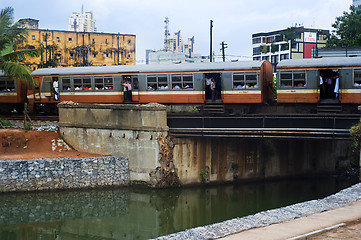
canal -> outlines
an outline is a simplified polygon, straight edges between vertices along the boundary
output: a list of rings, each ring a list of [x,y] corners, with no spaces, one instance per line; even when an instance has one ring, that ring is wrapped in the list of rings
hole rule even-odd
[[[0,240],[38,240],[103,239],[146,239],[153,238],[195,227],[214,223],[259,212],[313,199],[323,198],[356,183],[357,179],[344,179],[332,177],[327,178],[305,179],[242,183],[227,185],[207,186],[176,189],[162,189],[158,190],[142,188],[125,188],[94,190],[18,193],[0,194]]]

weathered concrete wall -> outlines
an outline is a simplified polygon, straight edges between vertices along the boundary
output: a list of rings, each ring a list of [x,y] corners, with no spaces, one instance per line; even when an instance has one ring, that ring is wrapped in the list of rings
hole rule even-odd
[[[20,160],[6,160],[0,161],[0,192],[26,191],[45,190],[67,189],[86,188],[104,187],[109,186],[123,186],[129,184],[129,177],[128,160],[123,157],[96,157],[92,158],[72,158],[50,159]]]
[[[59,123],[60,131],[67,143],[78,150],[102,154],[126,156],[129,160],[130,177],[131,181],[150,181],[149,173],[161,165],[159,163],[159,144],[157,139],[162,136],[167,136],[168,132],[166,113],[166,107],[159,104],[133,105],[127,104],[81,104],[64,102],[58,105],[59,109]]]
[[[256,179],[280,177],[290,177],[326,173],[333,173],[338,166],[347,166],[351,158],[351,143],[348,141],[342,141],[300,140],[285,140],[279,139],[275,140],[220,138],[176,138],[173,153],[174,162],[180,181],[184,184],[200,183],[202,180],[206,182],[224,182],[237,180]]]

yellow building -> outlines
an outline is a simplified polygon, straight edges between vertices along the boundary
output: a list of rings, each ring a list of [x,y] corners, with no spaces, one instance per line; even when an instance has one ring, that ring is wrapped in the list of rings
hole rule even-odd
[[[27,41],[21,44],[15,44],[15,50],[26,49],[43,49],[42,53],[40,57],[27,59],[23,62],[33,70],[43,67],[54,66],[68,67],[75,66],[88,66],[111,65],[131,65],[136,63],[136,36],[129,34],[118,34],[90,32],[79,32],[52,30],[30,29]]]

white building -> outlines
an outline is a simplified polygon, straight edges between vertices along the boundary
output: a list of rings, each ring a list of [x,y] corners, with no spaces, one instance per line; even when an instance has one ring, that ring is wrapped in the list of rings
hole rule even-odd
[[[164,51],[157,51],[147,50],[146,53],[146,64],[165,64],[186,63],[192,63],[209,62],[209,58],[204,57],[199,54],[194,54],[191,56],[187,54],[182,52]]]
[[[75,11],[69,19],[68,28],[69,31],[82,32],[96,32],[96,22],[93,16],[93,12],[77,13]]]
[[[360,6],[361,4],[361,0],[353,0],[353,5],[356,6]]]

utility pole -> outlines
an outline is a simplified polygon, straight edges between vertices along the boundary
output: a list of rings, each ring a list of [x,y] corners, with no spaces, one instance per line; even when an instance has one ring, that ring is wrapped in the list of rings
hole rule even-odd
[[[224,41],[221,42],[223,43],[219,44],[222,46],[221,50],[222,52],[223,62],[225,62],[225,48],[227,48],[227,43],[226,45]]]
[[[210,20],[210,62],[212,62],[212,57],[213,59],[212,52],[212,32],[213,24],[213,20]]]

